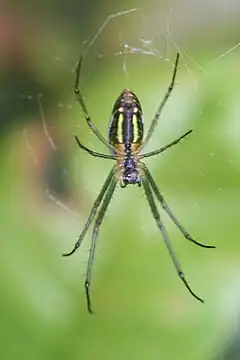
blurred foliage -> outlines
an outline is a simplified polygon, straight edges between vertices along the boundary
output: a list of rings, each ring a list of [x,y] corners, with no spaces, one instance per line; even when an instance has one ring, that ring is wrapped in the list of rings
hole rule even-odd
[[[224,1],[211,5],[188,1],[181,5],[163,1],[119,3],[71,1],[31,3],[22,1],[12,8],[3,4],[0,19],[0,52],[1,164],[1,250],[0,359],[8,359],[136,359],[192,360],[215,359],[229,341],[229,332],[235,336],[235,321],[239,312],[239,204],[238,197],[240,169],[239,162],[239,52],[239,5]],[[207,301],[203,306],[191,297],[176,275],[141,189],[134,187],[116,191],[99,234],[92,283],[92,298],[95,315],[90,317],[86,309],[84,282],[91,231],[87,235],[84,243],[74,256],[64,259],[61,254],[71,249],[111,166],[107,161],[92,158],[78,149],[72,135],[78,135],[85,144],[98,151],[104,151],[104,147],[89,131],[79,106],[73,97],[74,67],[80,53],[84,51],[109,15],[136,7],[141,9],[136,12],[113,18],[86,53],[81,81],[84,96],[91,115],[103,134],[107,134],[108,121],[114,101],[125,86],[131,87],[138,94],[144,110],[146,129],[168,85],[177,48],[181,50],[182,56],[175,89],[165,108],[159,125],[147,149],[155,149],[194,127],[193,135],[161,156],[146,161],[160,189],[179,220],[196,240],[218,246],[215,251],[198,248],[187,242],[166,216],[162,214],[175,250],[193,290]],[[127,49],[126,44],[136,48],[131,55],[113,56]],[[41,92],[43,115],[36,99]]]

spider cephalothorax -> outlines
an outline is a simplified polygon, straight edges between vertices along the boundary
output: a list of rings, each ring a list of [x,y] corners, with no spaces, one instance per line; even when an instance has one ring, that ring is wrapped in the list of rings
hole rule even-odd
[[[129,184],[138,184],[139,186],[141,185],[141,181],[138,166],[137,162],[132,156],[128,156],[123,162],[123,168],[121,177],[120,182],[121,180],[121,187],[124,187],[128,185]]]

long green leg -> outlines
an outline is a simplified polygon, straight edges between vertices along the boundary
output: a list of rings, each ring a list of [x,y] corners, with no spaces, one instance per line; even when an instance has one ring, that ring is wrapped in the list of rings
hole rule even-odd
[[[90,251],[87,269],[86,279],[85,282],[85,286],[87,301],[87,305],[89,313],[93,313],[91,304],[90,293],[91,280],[92,268],[94,257],[97,239],[98,232],[108,206],[111,199],[117,183],[118,179],[115,177],[113,177],[110,184],[108,188],[101,207],[98,214],[94,228],[93,233]]]
[[[185,137],[190,134],[193,130],[192,129],[182,135],[178,138],[165,146],[157,150],[149,152],[150,153],[142,154],[140,157],[140,159],[147,158],[145,157],[150,157],[161,153],[162,152],[175,145]]]
[[[110,145],[97,128],[94,124],[89,114],[86,106],[82,96],[79,84],[80,80],[81,64],[82,66],[83,57],[81,56],[79,60],[78,65],[76,71],[76,78],[74,88],[74,92],[79,103],[82,109],[83,113],[88,125],[90,128],[102,143],[104,143],[109,149],[114,150],[112,146]]]
[[[143,170],[145,175],[149,182],[158,200],[162,206],[174,223],[179,229],[186,239],[201,247],[208,248],[215,248],[215,246],[210,245],[206,245],[196,241],[191,236],[180,223],[177,219],[173,214],[171,210],[165,201],[163,197],[159,191],[157,186],[151,174],[147,168],[145,164],[141,163],[142,170]]]
[[[85,146],[81,143],[77,136],[75,136],[75,138],[79,147],[90,154],[91,155],[95,157],[99,157],[100,158],[116,160],[116,156],[114,155],[104,154],[93,151]]]
[[[98,208],[105,194],[114,175],[116,166],[114,166],[110,172],[100,192],[95,201],[90,214],[86,223],[82,231],[82,232],[78,238],[77,241],[74,246],[72,251],[68,253],[64,253],[63,256],[69,256],[73,254],[80,246],[84,237],[94,218],[96,214]]]
[[[162,222],[153,197],[152,191],[148,181],[143,174],[142,181],[142,182],[148,202],[150,206],[152,213],[156,221],[157,225],[161,232],[164,241],[169,253],[174,265],[179,277],[181,279],[188,290],[192,295],[194,297],[198,300],[203,303],[204,301],[193,292],[188,284],[183,271],[179,262],[178,261],[176,256],[171,245],[171,243],[165,228]]]
[[[174,69],[172,77],[171,82],[165,95],[159,106],[155,115],[152,121],[149,129],[145,139],[141,147],[142,149],[147,144],[151,137],[158,122],[158,120],[162,111],[162,110],[168,99],[173,89],[177,72],[177,68],[179,60],[180,55],[178,52],[176,58],[175,62]]]

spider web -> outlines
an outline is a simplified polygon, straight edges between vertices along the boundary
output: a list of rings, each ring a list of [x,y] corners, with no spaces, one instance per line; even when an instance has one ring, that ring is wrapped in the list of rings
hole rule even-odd
[[[47,149],[46,156],[48,158],[55,154],[54,160],[61,156],[61,150],[65,151],[65,143],[70,143],[77,160],[79,154],[72,135],[86,134],[87,143],[85,145],[98,151],[101,147],[87,127],[82,112],[73,95],[74,74],[80,53],[84,55],[83,71],[80,82],[83,95],[91,115],[94,110],[94,96],[89,99],[88,79],[91,79],[91,88],[95,87],[92,74],[99,74],[99,70],[114,62],[119,92],[125,87],[130,87],[136,83],[136,91],[138,95],[138,83],[146,81],[145,90],[141,94],[141,100],[143,107],[147,102],[145,114],[145,134],[156,108],[164,94],[171,78],[176,52],[180,53],[180,64],[173,96],[169,99],[151,142],[151,148],[155,149],[177,137],[191,127],[190,116],[197,111],[198,116],[204,116],[204,110],[199,99],[203,97],[202,84],[208,78],[213,82],[213,86],[218,86],[215,79],[212,75],[219,66],[224,66],[240,53],[240,43],[239,39],[232,40],[232,44],[222,42],[220,49],[210,48],[207,58],[201,58],[195,48],[189,45],[188,41],[181,37],[181,26],[177,27],[176,22],[177,17],[181,17],[178,6],[168,8],[160,15],[156,13],[155,18],[159,18],[159,28],[149,26],[151,21],[148,11],[138,8],[131,8],[123,11],[111,13],[97,26],[93,35],[81,41],[73,59],[65,61],[63,53],[54,56],[56,63],[67,63],[66,68],[68,83],[65,90],[56,102],[55,112],[68,123],[62,127],[62,123],[51,121],[51,114],[45,105],[47,98],[44,92],[37,95],[20,95],[24,99],[36,103],[38,108],[38,122],[41,135],[44,139],[44,145]],[[239,149],[239,111],[236,107],[240,94],[239,90],[235,90],[230,97],[233,107],[228,104],[227,109],[229,116],[223,115],[227,119],[220,125],[216,124],[217,131],[210,136],[221,136],[223,147],[229,149],[229,163],[237,165],[238,159],[234,159],[231,148]],[[42,187],[46,198],[50,200],[54,208],[59,209],[72,218],[81,218],[78,208],[79,202],[72,204],[71,199],[76,195],[76,191],[70,193],[70,201],[55,190],[54,185],[50,187],[46,173],[38,185]],[[79,177],[83,177],[84,188],[98,192],[99,188],[99,177],[84,175],[92,172],[105,174],[109,166],[102,163],[99,165],[87,160]],[[37,151],[31,127],[27,125],[23,130],[23,139],[31,161],[39,174],[46,171],[42,165],[41,152]],[[203,161],[200,165],[195,159],[195,150],[202,145],[190,140],[188,146],[190,150],[185,162],[190,164],[191,171],[204,182],[208,176],[203,169]],[[81,188],[81,183],[74,184],[75,175],[67,161],[57,170],[63,174],[64,181],[69,182],[70,189]],[[202,150],[203,159],[214,159],[219,150],[212,146]],[[171,204],[175,208],[174,200],[182,191],[186,190],[186,185],[179,181],[178,186],[172,189],[172,197]],[[150,167],[156,169],[161,167],[163,172],[168,156],[161,158],[161,162],[153,161]],[[107,133],[107,120],[103,128],[98,122],[98,116],[92,115],[93,120],[103,134]],[[215,191],[220,194],[225,191],[219,177],[214,185]],[[189,205],[186,209],[199,207],[198,193],[195,198],[191,198]],[[149,74],[148,69],[152,66],[160,71],[147,79],[145,73]],[[108,99],[102,106],[106,110],[105,115],[111,110],[112,104]],[[147,240],[149,237],[148,229],[141,224],[141,231]],[[224,108],[224,102],[222,98],[220,100],[214,99],[216,107]],[[172,177],[178,178],[178,173],[181,168],[181,163],[177,168],[172,170]],[[143,69],[139,82],[135,81],[139,74],[135,69],[135,65]],[[88,202],[88,208],[91,207],[95,195],[87,197],[84,201]],[[64,133],[64,144],[58,136],[59,127]],[[104,93],[107,83],[102,83],[100,91]],[[179,110],[179,115],[173,110],[176,105]],[[100,89],[96,83],[96,97]],[[119,201],[126,201],[123,197],[122,191]],[[140,216],[145,219],[145,208]],[[161,81],[163,72],[166,77]],[[226,138],[225,134],[231,135]],[[144,220],[139,223],[144,224]],[[109,42],[109,33],[111,38]]]
[[[89,211],[111,165],[102,161],[97,161],[84,153],[84,170],[79,163],[79,151],[72,135],[83,136],[83,143],[94,150],[102,152],[106,151],[93,135],[87,126],[81,110],[74,97],[72,89],[74,83],[76,66],[80,54],[84,54],[83,69],[80,81],[83,96],[93,120],[104,136],[107,132],[108,119],[98,124],[99,119],[108,117],[114,101],[124,87],[130,87],[137,93],[144,108],[145,122],[145,134],[158,105],[163,97],[171,79],[176,53],[180,53],[180,62],[174,91],[167,103],[151,141],[149,151],[158,148],[168,143],[192,127],[191,116],[204,117],[204,109],[200,100],[203,96],[202,83],[209,78],[213,85],[216,79],[212,76],[218,66],[224,66],[240,52],[240,42],[236,41],[230,46],[221,45],[221,51],[214,49],[210,51],[207,58],[201,58],[196,50],[180,37],[174,21],[178,9],[170,8],[162,15],[161,31],[150,30],[148,14],[141,9],[133,8],[120,12],[113,13],[106,17],[92,36],[80,42],[80,50],[76,50],[73,61],[64,61],[63,55],[55,55],[56,60],[67,64],[67,85],[55,105],[55,113],[62,119],[60,123],[51,121],[52,114],[45,105],[47,98],[44,92],[36,96],[30,95],[21,96],[38,105],[38,122],[41,135],[45,140],[46,154],[45,167],[41,163],[41,152],[37,151],[29,126],[23,130],[23,137],[29,157],[40,175],[38,186],[42,187],[46,199],[52,204],[50,217],[60,212],[62,221],[71,223],[72,235],[68,233],[68,244],[62,246],[68,250],[73,245],[86,219],[85,213]],[[176,164],[169,171],[167,179],[171,178],[175,179],[170,191],[161,179],[160,190],[164,196],[164,191],[168,191],[166,198],[175,211],[188,218],[190,208],[194,209],[194,217],[199,218],[203,217],[205,198],[196,193],[188,196],[188,185],[181,178],[182,164]],[[184,164],[194,175],[195,179],[203,184],[208,181],[209,173],[205,171],[204,162],[214,162],[219,150],[214,144],[206,147],[193,139],[186,140],[188,150],[184,159]],[[229,163],[233,164],[237,162],[232,156],[231,147],[236,146],[238,149],[237,113],[234,117],[237,131],[231,130],[233,122],[228,120],[221,123],[221,130],[216,123],[217,132],[209,134],[213,137],[221,136],[224,147],[229,148]],[[62,193],[56,190],[56,181],[49,185],[48,172],[49,166],[51,175],[52,162],[47,166],[48,159],[52,157],[54,165],[70,145],[71,150],[69,152],[74,159],[67,157],[58,169],[56,177],[69,185]],[[105,71],[104,66],[110,67],[113,62],[116,81],[116,92],[111,90],[104,96],[108,83],[102,83],[101,88],[91,79]],[[145,225],[146,201],[142,207],[131,202],[132,212],[136,206],[140,234],[145,241],[156,241],[156,237],[149,237],[149,228]],[[128,191],[115,191],[112,203],[117,202],[118,206],[110,206],[105,217],[122,211],[129,195]],[[160,169],[164,176],[171,151],[159,159],[148,161],[153,174]],[[219,176],[214,186],[214,191],[220,199],[226,190]],[[103,99],[100,110],[94,112],[95,98],[91,93],[100,94]],[[106,257],[111,250],[109,243],[107,248],[99,247],[98,257]],[[145,200],[143,192],[131,186],[131,196],[137,196]],[[216,108],[225,107],[222,99],[214,99]],[[235,91],[231,97],[234,104],[239,98],[239,91]],[[200,150],[202,161],[196,161],[196,155]],[[181,196],[184,196],[185,206],[179,205]],[[231,141],[226,140],[224,133],[231,134]],[[149,70],[153,65],[155,70],[153,76]],[[138,81],[139,68],[143,73]],[[163,213],[163,222],[169,221]],[[141,92],[141,82],[146,84]],[[110,101],[111,91],[115,94]],[[69,168],[69,162],[75,165]],[[108,41],[110,33],[112,41]],[[87,210],[82,212],[85,205]],[[173,224],[167,223],[168,228]],[[94,173],[100,176],[89,175]],[[205,241],[211,243],[212,239]],[[134,68],[138,65],[138,71]],[[60,128],[62,133],[59,137]],[[203,138],[205,133],[201,132]],[[177,148],[173,151],[178,152]]]
[[[122,83],[127,87],[131,84],[135,75],[133,70],[132,61],[137,61],[141,60],[144,68],[144,60],[148,66],[150,62],[158,62],[160,67],[166,66],[169,80],[170,80],[174,63],[174,55],[179,51],[181,58],[181,69],[183,69],[189,83],[190,91],[198,95],[199,89],[199,79],[212,71],[215,65],[223,61],[236,51],[240,51],[240,42],[236,42],[232,47],[225,49],[211,59],[208,59],[204,65],[199,62],[197,58],[184,49],[187,46],[182,45],[176,34],[175,27],[172,26],[177,13],[173,7],[167,9],[166,13],[162,17],[163,19],[160,34],[156,35],[147,30],[149,23],[148,15],[143,9],[133,8],[110,14],[96,30],[95,34],[82,42],[84,60],[90,57],[95,57],[97,65],[107,57],[113,60],[117,57],[119,69],[118,76],[123,79]],[[54,138],[52,134],[53,127],[48,122],[43,104],[44,94],[38,94],[36,97],[32,95],[21,95],[22,97],[32,101],[36,101],[38,105],[40,122],[39,123],[50,150],[55,153],[59,152],[59,145]],[[40,168],[39,161],[35,153],[28,127],[26,127],[23,132],[24,140],[30,156],[36,167]],[[75,211],[71,210],[66,204],[57,198],[46,185],[45,193],[50,200],[63,209],[74,216],[78,216]],[[174,137],[182,126],[182,121],[177,121],[178,125],[169,123],[167,126],[169,133],[165,132],[162,136],[165,142],[164,138]],[[58,102],[58,108],[65,112],[72,111],[74,100],[70,100],[64,101],[65,93]],[[106,47],[105,42],[110,32],[114,40]],[[129,27],[135,20],[137,24],[141,24],[141,29],[139,25],[129,33]],[[159,141],[156,135],[152,141],[152,148],[159,146]],[[85,70],[88,65],[84,64],[84,79],[81,79],[82,89],[86,83],[86,79]],[[69,131],[65,138],[72,138],[70,134],[76,134],[75,130],[69,126]],[[201,177],[206,175],[195,165],[193,160],[190,159]],[[74,73],[78,59],[70,68],[72,75]],[[149,116],[153,116],[154,110],[158,104],[154,102],[152,107],[153,113]],[[62,60],[62,56],[56,55],[55,60]],[[176,88],[180,87],[180,80],[177,79]],[[210,151],[209,156],[215,156],[214,151]],[[69,172],[63,168],[65,175],[69,176]],[[74,126],[81,128],[80,119],[78,124]],[[221,191],[221,185],[217,188]],[[72,80],[74,81],[74,76],[71,76]],[[200,114],[202,109],[198,109]],[[82,115],[81,122],[84,121]],[[167,81],[165,86],[168,87]],[[193,206],[197,206],[196,202]],[[185,186],[180,184],[180,187]]]

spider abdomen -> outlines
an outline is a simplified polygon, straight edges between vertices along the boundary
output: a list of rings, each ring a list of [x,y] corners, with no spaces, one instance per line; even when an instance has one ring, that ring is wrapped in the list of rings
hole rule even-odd
[[[143,119],[141,106],[139,101],[135,94],[129,89],[125,89],[120,95],[116,101],[113,108],[109,128],[109,141],[112,146],[118,147],[118,143],[119,144],[129,145],[134,144],[135,151],[141,145],[143,138],[143,134],[144,128],[143,123]]]

